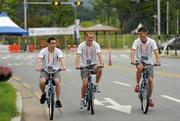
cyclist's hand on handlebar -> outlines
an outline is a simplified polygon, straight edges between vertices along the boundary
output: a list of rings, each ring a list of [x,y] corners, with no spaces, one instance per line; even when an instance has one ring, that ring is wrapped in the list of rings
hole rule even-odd
[[[80,66],[76,66],[75,69],[80,69],[81,67]]]
[[[155,64],[154,62],[154,66],[161,66],[161,63],[160,62],[156,62]]]
[[[131,61],[131,64],[134,65],[136,64],[135,61]]]
[[[101,64],[97,65],[97,68],[103,68],[104,66],[104,64]]]
[[[39,67],[35,67],[35,70],[41,72],[41,68]]]
[[[62,67],[61,70],[64,71],[66,70],[66,67]]]

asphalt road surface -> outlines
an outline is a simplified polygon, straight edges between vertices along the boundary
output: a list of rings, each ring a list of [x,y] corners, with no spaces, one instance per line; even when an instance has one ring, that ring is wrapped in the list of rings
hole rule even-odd
[[[75,70],[74,64],[75,54],[74,52],[64,52],[67,69],[65,72],[61,72],[62,82],[62,90],[61,99],[63,107],[63,111],[62,115],[58,110],[55,110],[54,121],[118,121],[179,121],[180,119],[180,64],[180,59],[174,58],[165,57],[161,58],[161,62],[162,66],[155,68],[155,74],[153,98],[155,102],[155,107],[149,109],[149,111],[145,116],[141,111],[138,97],[136,93],[134,93],[135,77],[135,67],[130,64],[129,51],[124,51],[116,50],[112,52],[112,66],[108,65],[109,60],[109,56],[108,51],[103,51],[105,66],[103,70],[103,75],[100,83],[100,87],[101,93],[95,95],[95,115],[91,115],[86,109],[80,110],[79,106],[80,100],[80,93],[81,81],[80,74],[79,70]],[[4,52],[6,53],[0,53],[0,64],[6,65],[12,67],[14,73],[12,79],[17,82],[24,87],[26,91],[28,90],[31,95],[32,99],[36,101],[37,103],[33,105],[33,104],[26,103],[26,109],[31,107],[38,107],[43,108],[44,111],[41,111],[35,114],[32,112],[22,112],[27,114],[23,117],[23,121],[30,120],[32,117],[37,118],[32,120],[36,120],[39,121],[43,118],[48,120],[48,113],[46,104],[42,105],[39,104],[39,100],[41,93],[38,86],[39,73],[35,71],[35,61],[38,53],[16,53],[12,54]]]

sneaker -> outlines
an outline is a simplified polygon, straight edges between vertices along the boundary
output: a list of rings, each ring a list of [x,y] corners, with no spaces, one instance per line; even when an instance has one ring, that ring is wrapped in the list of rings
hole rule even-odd
[[[62,108],[62,105],[60,100],[57,100],[56,103],[57,108]]]
[[[84,98],[83,100],[82,98],[80,101],[80,109],[83,109],[85,102]]]
[[[44,104],[46,100],[46,93],[44,93],[41,95],[40,102],[42,104]]]
[[[150,107],[154,107],[154,101],[153,103],[152,99],[149,100],[149,105]]]
[[[95,91],[96,93],[100,93],[100,91],[98,85],[94,85]]]
[[[133,90],[137,93],[140,92],[140,85],[136,85],[135,89]]]

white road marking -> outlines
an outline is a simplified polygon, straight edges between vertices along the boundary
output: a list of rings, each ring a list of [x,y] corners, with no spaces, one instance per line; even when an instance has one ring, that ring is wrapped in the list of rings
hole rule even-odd
[[[94,99],[94,104],[99,105],[105,105],[102,103],[103,102],[96,99]]]
[[[26,83],[22,83],[23,86],[30,89],[32,87],[30,85]]]
[[[124,54],[120,54],[120,56],[124,58],[128,58],[129,56]]]
[[[126,113],[130,114],[131,112],[131,105],[121,105],[116,102],[110,98],[103,98],[112,104],[112,106],[105,106],[108,108],[112,109]]]
[[[66,69],[67,72],[72,72],[72,70],[70,69]]]
[[[162,97],[176,102],[180,103],[180,100],[166,95],[159,95]]]
[[[112,82],[123,86],[127,86],[128,87],[132,85],[124,83],[118,81],[114,81]]]
[[[13,58],[19,59],[23,57],[23,55],[17,55]]]
[[[4,60],[10,58],[11,56],[12,55],[8,55],[1,58],[4,59]]]
[[[27,63],[27,64],[32,66],[34,64],[30,63]]]
[[[12,66],[12,64],[10,63],[6,64],[9,66]]]
[[[22,80],[19,78],[20,77],[14,76],[14,79],[18,81]]]
[[[19,66],[21,64],[17,63],[14,63],[15,66]]]
[[[104,98],[105,100],[104,101],[100,101],[97,99],[94,100],[94,103],[97,105],[106,105],[102,103],[109,103],[112,105],[110,106],[105,106],[105,107],[115,110],[130,114],[131,112],[131,107],[133,106],[129,105],[121,105],[110,98]]]
[[[25,58],[31,59],[36,57],[36,55],[32,54],[33,55],[29,55]]]

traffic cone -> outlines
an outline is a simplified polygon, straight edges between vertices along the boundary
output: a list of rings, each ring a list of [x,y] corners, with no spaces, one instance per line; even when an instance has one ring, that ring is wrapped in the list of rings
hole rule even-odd
[[[112,59],[111,52],[111,48],[109,48],[109,64],[107,65],[112,66]]]

